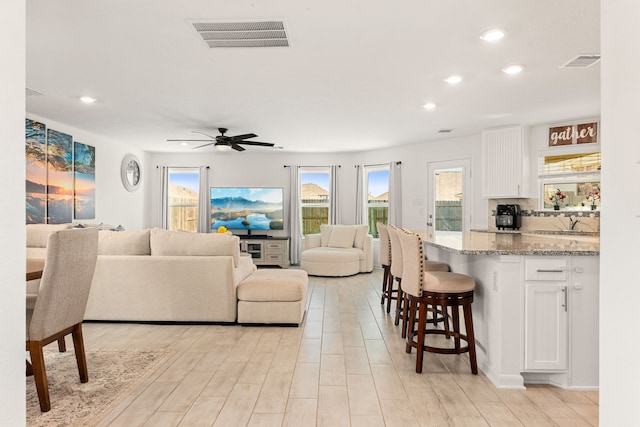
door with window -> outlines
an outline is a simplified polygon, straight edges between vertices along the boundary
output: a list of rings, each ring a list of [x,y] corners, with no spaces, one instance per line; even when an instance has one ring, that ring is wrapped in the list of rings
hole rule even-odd
[[[429,231],[440,232],[453,232],[457,233],[470,230],[471,220],[470,195],[470,158],[450,161],[432,162],[427,164],[428,173],[427,210],[427,227]]]

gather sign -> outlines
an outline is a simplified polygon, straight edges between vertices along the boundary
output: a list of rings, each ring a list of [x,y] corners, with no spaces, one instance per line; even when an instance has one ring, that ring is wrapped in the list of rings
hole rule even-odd
[[[549,128],[549,147],[577,144],[594,143],[598,143],[598,122],[593,122],[589,123],[586,123],[553,127]]]

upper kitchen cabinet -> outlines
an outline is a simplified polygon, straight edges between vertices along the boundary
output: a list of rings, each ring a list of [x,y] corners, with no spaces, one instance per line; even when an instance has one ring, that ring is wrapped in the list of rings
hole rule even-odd
[[[525,130],[524,126],[511,126],[485,130],[482,133],[482,160],[483,168],[482,197],[487,198],[520,198],[529,197],[528,181],[527,179],[529,166],[528,151],[526,145]]]

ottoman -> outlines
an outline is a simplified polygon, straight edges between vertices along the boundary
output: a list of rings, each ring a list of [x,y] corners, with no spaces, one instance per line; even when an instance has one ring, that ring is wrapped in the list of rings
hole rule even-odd
[[[262,269],[252,273],[237,286],[238,310],[238,323],[279,324],[300,324],[303,318],[306,304],[306,294],[308,282],[308,277],[306,271],[288,269],[284,270]]]

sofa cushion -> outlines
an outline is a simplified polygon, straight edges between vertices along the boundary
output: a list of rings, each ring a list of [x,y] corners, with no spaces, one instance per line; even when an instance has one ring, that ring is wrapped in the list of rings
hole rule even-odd
[[[355,237],[354,238],[354,242],[353,246],[360,249],[364,249],[364,245],[366,236],[368,233],[369,228],[366,224],[364,225],[355,225],[356,231]]]
[[[335,248],[350,248],[354,247],[354,239],[356,234],[356,230],[355,226],[349,225],[334,225],[328,243],[328,247]]]
[[[46,247],[48,238],[51,233],[55,231],[63,230],[72,228],[72,224],[68,223],[63,224],[27,224],[26,229],[26,247],[42,248]]]
[[[117,231],[99,230],[98,255],[151,255],[150,242],[150,232],[147,228],[143,230]]]
[[[240,251],[240,241],[238,236],[224,233],[193,233],[181,231],[168,231],[163,229],[155,228],[151,230],[150,238],[151,254],[154,256],[232,256],[234,260],[234,265],[237,267],[239,263]]]
[[[327,247],[328,245],[331,234],[332,233],[333,225],[326,224],[322,224],[321,226],[320,224],[321,245],[323,247]]]

